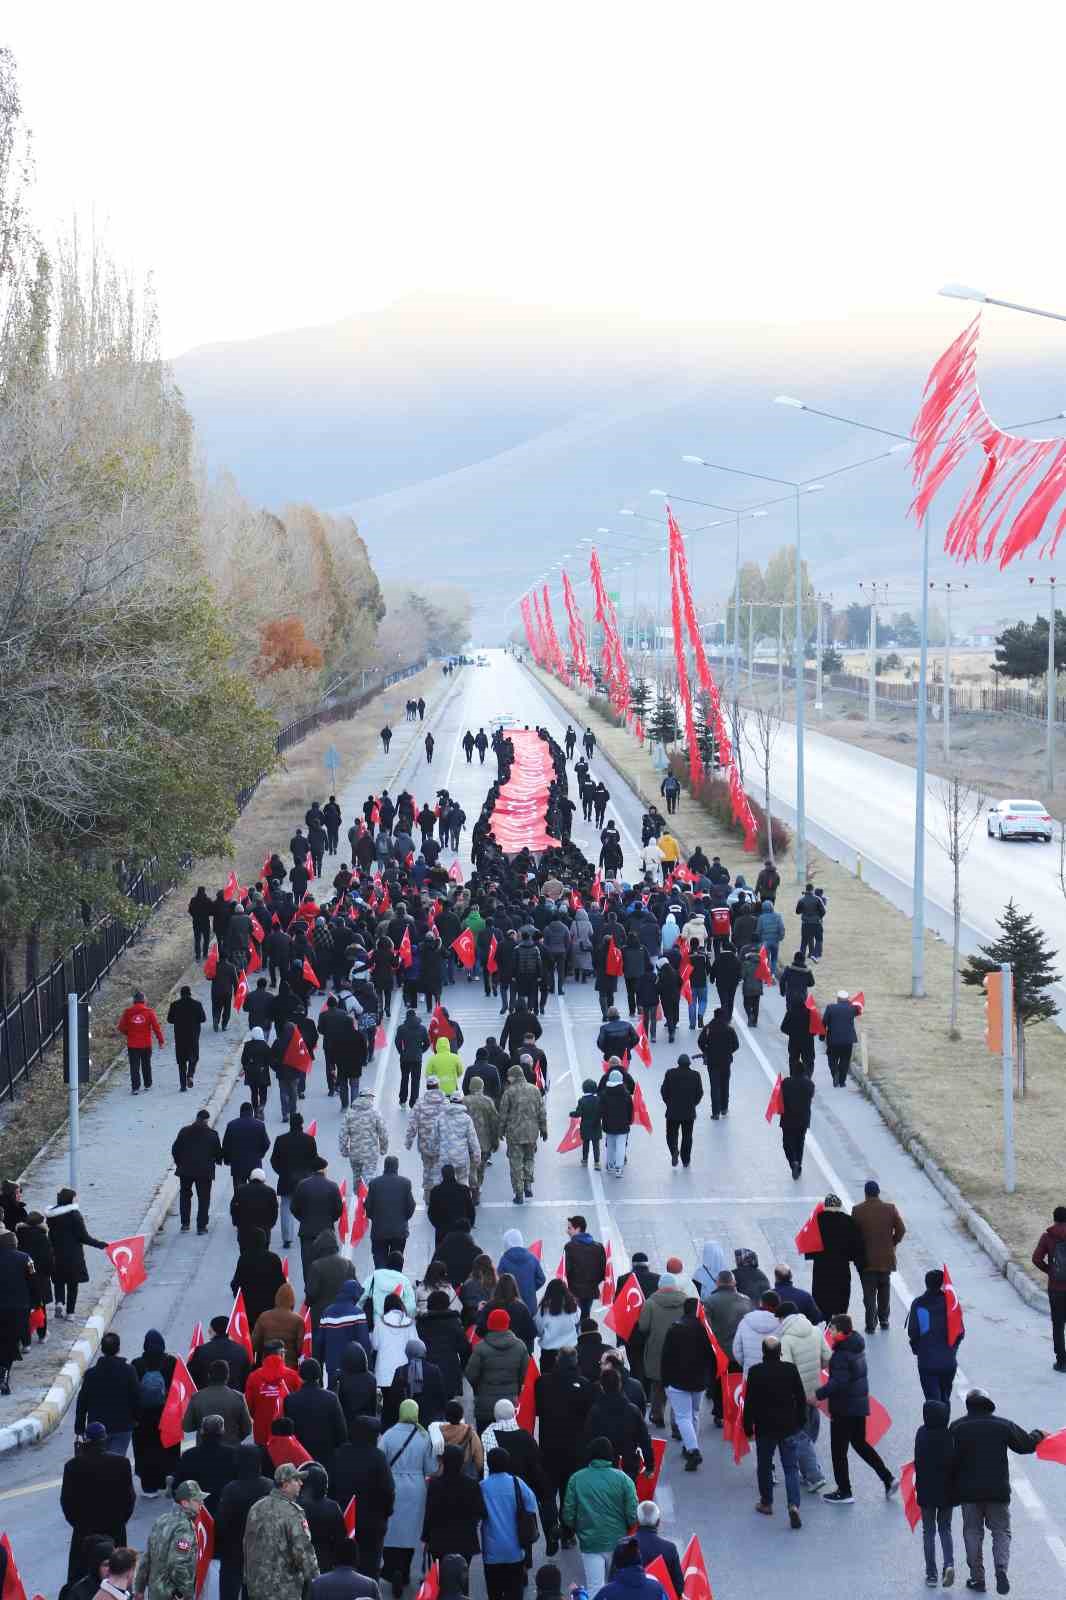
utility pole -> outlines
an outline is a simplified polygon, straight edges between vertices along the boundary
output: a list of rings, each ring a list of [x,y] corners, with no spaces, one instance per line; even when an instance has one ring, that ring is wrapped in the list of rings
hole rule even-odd
[[[869,593],[868,675],[868,721],[872,724],[876,722],[876,666],[878,589],[882,589],[882,600],[887,599],[887,584],[872,583],[868,587],[860,582],[858,588],[865,593]]]
[[[940,585],[932,582],[929,586],[931,591],[943,590],[946,598],[946,611],[944,661],[944,675],[942,704],[943,750],[945,760],[950,759],[951,749],[951,659],[952,637],[952,595],[960,589],[967,589],[970,585],[947,582]]]
[[[753,692],[754,646],[754,601],[749,601],[749,635],[748,658],[748,687],[749,697]]]
[[[1030,577],[1028,581],[1032,587],[1049,589],[1049,628],[1046,676],[1047,680],[1046,698],[1047,720],[1046,745],[1046,782],[1049,793],[1053,792],[1055,784],[1055,732],[1056,710],[1057,672],[1055,656],[1056,636],[1056,578],[1052,577],[1045,581],[1039,582]]]

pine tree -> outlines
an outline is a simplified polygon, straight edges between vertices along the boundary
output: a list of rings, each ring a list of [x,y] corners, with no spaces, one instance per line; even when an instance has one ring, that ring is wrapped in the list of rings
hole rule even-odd
[[[1061,976],[1053,967],[1054,953],[1031,915],[1017,910],[1012,899],[1007,905],[998,921],[1002,933],[1000,938],[979,948],[979,954],[970,956],[961,971],[962,981],[970,986],[980,986],[985,976],[1005,965],[1012,967],[1015,1017],[1015,1049],[1019,1094],[1025,1093],[1025,1028],[1053,1017],[1059,1008],[1046,992]]]
[[[650,686],[647,680],[643,678],[637,678],[631,681],[630,694],[630,708],[641,720],[645,722],[651,697]]]
[[[672,693],[661,687],[657,693],[655,704],[649,721],[646,727],[647,736],[654,744],[671,745],[677,741],[679,734],[677,715]]]
[[[696,741],[700,756],[706,770],[712,773],[718,762],[717,740],[710,717],[711,710],[709,696],[702,693],[697,697],[694,719],[696,734]]]

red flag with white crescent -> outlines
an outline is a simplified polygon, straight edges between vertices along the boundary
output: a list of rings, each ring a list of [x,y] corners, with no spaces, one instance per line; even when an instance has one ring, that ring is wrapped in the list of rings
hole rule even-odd
[[[764,1113],[766,1122],[772,1122],[774,1115],[779,1116],[783,1115],[784,1106],[782,1092],[782,1076],[778,1073]]]
[[[183,1419],[190,1400],[196,1389],[184,1361],[177,1356],[166,1399],[159,1421],[159,1438],[164,1447],[169,1448],[180,1444],[184,1436]]]
[[[347,1534],[350,1539],[355,1538],[356,1526],[356,1500],[354,1494],[350,1499],[343,1513],[344,1523]]]
[[[145,1256],[145,1237],[139,1234],[107,1244],[106,1253],[115,1268],[120,1286],[125,1294],[133,1293],[146,1279]]]
[[[303,979],[315,989],[320,989],[322,986],[314,969],[307,957],[303,959],[302,975]]]
[[[339,1187],[342,1206],[341,1215],[338,1222],[338,1239],[342,1244],[347,1242],[349,1237],[349,1219],[347,1185],[346,1179],[342,1179]]]
[[[702,1300],[697,1304],[697,1319],[701,1324],[710,1343],[715,1357],[717,1375],[720,1382],[728,1371],[729,1359],[716,1337],[710,1325]]]
[[[652,1438],[653,1460],[650,1467],[645,1463],[645,1470],[638,1475],[635,1484],[638,1501],[654,1500],[657,1486],[666,1449],[666,1440],[662,1438]]]
[[[282,1064],[308,1074],[312,1065],[312,1058],[300,1029],[292,1023],[292,1032],[282,1056]]]
[[[530,1356],[526,1366],[522,1387],[515,1408],[515,1417],[519,1427],[532,1434],[534,1430],[536,1419],[535,1390],[534,1385],[540,1374],[536,1361]]]
[[[306,1304],[303,1310],[303,1333],[301,1347],[301,1359],[310,1358],[313,1352],[313,1333],[310,1310]]]
[[[795,1237],[796,1250],[803,1254],[815,1254],[823,1251],[824,1244],[818,1219],[824,1208],[823,1202],[818,1201],[811,1215],[803,1225]]]
[[[401,964],[404,968],[410,968],[413,963],[413,953],[409,927],[405,927],[403,935],[398,946],[398,953]]]
[[[203,1325],[201,1320],[196,1322],[192,1336],[187,1357],[187,1361],[191,1361],[193,1355],[196,1349],[203,1345],[204,1341]]]
[[[635,1273],[631,1273],[617,1298],[608,1309],[603,1321],[624,1343],[629,1340],[638,1321],[645,1301],[645,1297]]]
[[[202,1504],[194,1524],[197,1544],[197,1556],[195,1580],[195,1595],[199,1596],[206,1580],[214,1554],[214,1519]]]
[[[659,1555],[644,1568],[645,1577],[653,1578],[659,1582],[668,1600],[679,1600],[677,1593],[663,1557]],[[637,1488],[638,1500],[645,1498]],[[665,1440],[659,1441],[665,1446]]]
[[[448,876],[454,882],[461,885],[464,883],[464,877],[461,865],[457,858],[451,864],[448,870]]]
[[[634,1126],[638,1125],[644,1128],[649,1134],[653,1131],[650,1115],[639,1083],[636,1083],[633,1096]]]
[[[943,1266],[943,1291],[946,1299],[947,1317],[947,1337],[949,1345],[955,1347],[964,1335],[965,1329],[962,1308],[949,1271],[946,1262]]]
[[[440,1591],[439,1576],[439,1564],[435,1559],[427,1571],[417,1593],[416,1600],[437,1600]]]
[[[568,1128],[557,1148],[557,1153],[566,1153],[581,1148],[582,1140],[580,1129],[580,1118],[571,1116]]]
[[[227,1337],[243,1346],[250,1361],[254,1356],[247,1314],[242,1290],[238,1290],[227,1325]]]
[[[650,1067],[652,1063],[652,1049],[642,1016],[638,1028],[638,1038],[636,1048],[636,1053],[646,1067]]]
[[[243,1009],[247,996],[248,990],[246,974],[243,969],[239,974],[237,984],[234,995],[234,1009],[239,1012]]]
[[[464,968],[471,970],[475,964],[476,954],[476,944],[474,936],[470,929],[465,929],[458,937],[451,942],[450,948],[454,951]]]
[[[498,972],[497,957],[497,942],[496,935],[492,934],[488,948],[486,966],[489,974],[494,974]]]
[[[217,971],[219,954],[217,941],[213,940],[209,949],[208,955],[203,964],[203,971],[205,976],[209,979],[213,979]]]
[[[240,885],[235,871],[231,869],[228,876],[222,892],[224,900],[228,902],[232,901],[240,896]]]
[[[253,941],[249,950],[247,969],[248,973],[255,973],[261,970],[263,963],[257,944]]]
[[[350,1242],[353,1246],[359,1243],[366,1234],[369,1224],[365,1209],[365,1203],[368,1191],[366,1183],[361,1179],[356,1188],[356,1198],[355,1212],[350,1229]]]
[[[712,1590],[698,1537],[694,1535],[690,1540],[681,1558],[683,1578],[683,1600],[713,1600]]]

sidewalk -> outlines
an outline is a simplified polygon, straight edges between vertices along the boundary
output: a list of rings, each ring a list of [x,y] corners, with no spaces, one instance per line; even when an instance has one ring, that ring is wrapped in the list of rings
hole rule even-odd
[[[174,1208],[178,1189],[171,1162],[171,1146],[178,1131],[201,1108],[209,1109],[213,1125],[220,1119],[239,1074],[239,1055],[247,1034],[244,1019],[233,1016],[227,1031],[215,1034],[209,1022],[203,1032],[194,1092],[180,1094],[170,1029],[166,1027],[167,1000],[157,1008],[168,1042],[153,1052],[153,1089],[131,1096],[125,1049],[113,1027],[118,1013],[93,1009],[93,1051],[96,1062],[110,1062],[81,1106],[77,1189],[86,1227],[91,1236],[109,1241],[141,1233],[148,1237],[146,1264],[151,1273],[151,1242]],[[34,1346],[12,1370],[12,1395],[0,1398],[0,1454],[41,1439],[57,1425],[95,1354],[120,1298],[114,1271],[105,1252],[86,1248],[89,1282],[81,1286],[77,1311],[72,1321],[49,1322],[48,1339]],[[403,786],[397,780],[409,756],[437,720],[463,678],[458,671],[432,697],[424,724],[393,717],[394,735],[387,758],[378,739],[374,757],[362,764],[344,787],[341,798],[346,828],[367,793]],[[28,1209],[46,1211],[69,1180],[69,1141],[65,1124],[21,1175]],[[169,998],[176,997],[181,983],[188,983],[210,1017],[210,985],[197,962],[187,968]],[[211,872],[222,883],[230,864],[211,863]],[[263,840],[285,856],[284,840]],[[216,1196],[230,1185],[223,1173],[216,1185]]]

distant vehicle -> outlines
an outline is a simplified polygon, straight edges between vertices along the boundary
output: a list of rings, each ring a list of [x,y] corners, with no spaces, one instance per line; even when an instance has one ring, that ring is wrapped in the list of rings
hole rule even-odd
[[[478,655],[476,664],[480,667],[483,667],[488,665],[487,657],[484,654]]]
[[[1009,799],[995,803],[990,807],[987,823],[988,836],[1002,841],[1014,838],[1030,838],[1049,843],[1052,837],[1052,819],[1042,803],[1029,800]]]

